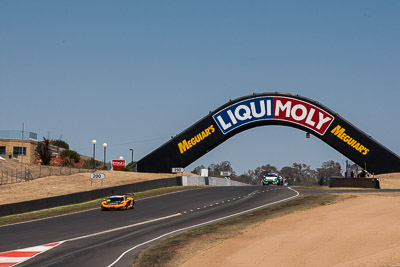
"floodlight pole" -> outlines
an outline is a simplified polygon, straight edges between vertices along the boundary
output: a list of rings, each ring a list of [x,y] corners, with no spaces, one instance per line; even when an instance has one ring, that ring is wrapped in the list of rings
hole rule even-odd
[[[95,150],[96,140],[92,140],[93,148],[93,170],[95,170]]]

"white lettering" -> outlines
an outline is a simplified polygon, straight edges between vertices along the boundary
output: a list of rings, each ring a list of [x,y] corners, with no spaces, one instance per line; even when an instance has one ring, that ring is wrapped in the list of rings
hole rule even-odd
[[[267,116],[271,116],[272,112],[272,107],[270,106],[272,106],[271,102],[273,102],[271,100],[267,100],[267,104],[266,102],[267,106]]]
[[[250,103],[252,115],[256,118],[259,118],[264,116],[266,112],[265,109],[264,100],[261,100],[260,103],[260,113],[257,113],[255,106],[255,103],[253,102]]]
[[[234,125],[237,124],[237,121],[233,114],[231,110],[228,110],[227,112],[231,120]]]
[[[301,121],[305,119],[307,115],[307,110],[305,106],[298,104],[294,106],[291,111],[292,118],[298,121]],[[302,112],[300,116],[297,115],[297,110],[301,110],[301,112]]]
[[[312,121],[312,118],[315,112],[315,109],[313,108],[312,107],[308,115],[305,123],[309,125],[313,126],[316,124],[314,123],[316,122]]]
[[[248,119],[252,119],[251,112],[250,108],[248,106],[244,105],[239,105],[235,110],[235,117],[239,120],[243,121]],[[241,116],[240,111],[243,110],[244,110],[244,112]]]
[[[279,116],[280,109],[282,111],[284,111],[286,108],[286,115],[284,115],[288,118],[290,117],[291,103],[292,103],[291,101],[287,101],[285,105],[284,106],[280,100],[278,100],[276,101],[275,116]]]
[[[223,120],[221,116],[218,116],[217,119],[223,128],[225,130],[231,127],[232,125],[233,124],[229,123],[226,124]]]
[[[319,113],[319,121],[316,127],[318,130],[321,129],[322,125],[330,121],[332,119],[328,117],[325,117],[324,119],[324,114],[320,112]]]

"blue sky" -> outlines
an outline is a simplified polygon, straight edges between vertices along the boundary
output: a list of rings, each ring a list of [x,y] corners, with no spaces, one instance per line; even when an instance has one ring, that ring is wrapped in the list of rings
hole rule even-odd
[[[26,130],[38,133],[39,139],[49,136],[56,139],[61,136],[79,153],[92,155],[92,138],[97,140],[96,159],[103,160],[103,142],[108,143],[107,160],[123,157],[130,161],[130,148],[134,148],[134,159],[138,160],[165,142],[229,100],[257,92],[284,92],[298,94],[315,100],[332,109],[396,153],[400,154],[399,132],[400,96],[400,1],[39,1],[14,1],[2,0],[0,4],[0,77],[1,107],[0,130],[20,130],[24,122]],[[270,126],[252,129],[234,137],[185,169],[190,171],[196,166],[229,160],[238,174],[268,163],[280,168],[296,162],[309,164],[313,168],[320,167],[321,163],[330,159],[343,163],[344,157],[317,138],[306,139],[304,132],[288,127]]]

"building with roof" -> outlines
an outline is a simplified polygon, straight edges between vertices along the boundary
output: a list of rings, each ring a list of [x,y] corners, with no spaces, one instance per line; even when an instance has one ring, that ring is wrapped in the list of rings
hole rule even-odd
[[[35,164],[36,162],[35,150],[37,146],[38,142],[37,137],[37,133],[26,131],[22,132],[17,130],[0,130],[0,157],[11,159],[18,159],[18,161],[22,161],[22,154],[24,158],[23,161],[26,163]]]

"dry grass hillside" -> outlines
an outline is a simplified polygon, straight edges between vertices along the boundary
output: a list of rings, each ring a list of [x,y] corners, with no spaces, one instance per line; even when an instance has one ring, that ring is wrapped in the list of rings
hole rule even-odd
[[[384,189],[400,189],[400,173],[390,173],[388,174],[384,174],[378,175],[375,177],[379,178],[381,188]]]
[[[10,203],[19,202],[73,193],[93,190],[99,188],[110,187],[127,184],[157,179],[175,177],[175,174],[157,173],[141,173],[131,172],[109,171],[97,171],[97,173],[104,173],[106,176],[102,185],[101,180],[95,180],[91,181],[90,176],[90,172],[82,173],[77,173],[69,175],[55,175],[38,178],[28,181],[24,181],[16,183],[0,185],[0,205]],[[0,170],[6,171],[8,169],[12,168],[20,170],[21,166],[19,163],[0,160]],[[39,166],[30,166],[26,165],[26,167],[36,172],[38,171]],[[185,175],[191,175],[193,174],[185,173]]]
[[[85,172],[90,172],[91,170],[80,168],[82,169],[65,167],[51,166],[43,166],[37,165],[23,164],[22,168],[24,173],[29,170],[30,177],[34,178],[33,179],[46,176],[55,175],[68,175],[76,173]],[[4,160],[0,159],[0,175],[4,174],[3,175],[3,179],[8,173],[10,181],[11,179],[11,172],[15,178],[16,171],[19,178],[20,177],[21,167],[21,163],[16,160],[7,160],[9,159]]]

